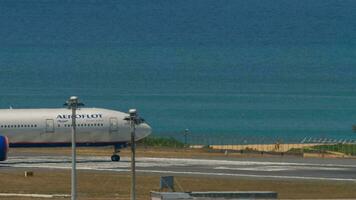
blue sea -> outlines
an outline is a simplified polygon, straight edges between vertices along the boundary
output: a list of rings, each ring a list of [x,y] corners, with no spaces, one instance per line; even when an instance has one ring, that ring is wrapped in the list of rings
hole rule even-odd
[[[179,0],[135,1],[106,1],[18,0],[20,1],[0,1],[0,108],[11,107],[17,108],[61,107],[69,96],[76,95],[89,107],[101,107],[126,111],[131,108],[137,108],[141,116],[152,125],[154,135],[181,135],[186,128],[192,136],[235,138],[239,137],[301,139],[305,137],[345,139],[356,139],[352,126],[356,121],[356,1],[316,0],[271,0],[231,0],[217,1],[205,0],[183,1]]]

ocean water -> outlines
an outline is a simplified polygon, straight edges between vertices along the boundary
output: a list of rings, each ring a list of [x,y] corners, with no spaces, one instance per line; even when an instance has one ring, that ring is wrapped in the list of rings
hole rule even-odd
[[[180,135],[187,127],[191,134],[197,136],[234,138],[239,137],[301,139],[305,137],[347,139],[356,139],[351,127],[356,123],[356,11],[356,1],[307,0],[283,1],[208,1],[121,1],[0,1],[0,107],[5,108],[11,106],[15,108],[60,107],[69,96],[76,95],[89,107],[102,107],[126,111],[131,108],[137,108],[140,114],[151,124],[155,135]]]

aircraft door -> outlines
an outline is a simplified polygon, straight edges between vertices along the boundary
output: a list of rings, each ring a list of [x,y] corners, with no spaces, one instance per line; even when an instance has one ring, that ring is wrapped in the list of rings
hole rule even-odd
[[[46,133],[54,133],[54,120],[52,119],[46,119]]]
[[[110,118],[110,133],[117,132],[118,130],[118,122],[117,118]]]

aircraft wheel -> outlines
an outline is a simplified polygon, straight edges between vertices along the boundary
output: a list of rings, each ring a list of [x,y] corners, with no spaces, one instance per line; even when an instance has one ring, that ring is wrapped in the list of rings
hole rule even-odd
[[[113,155],[112,154],[111,159],[113,162],[117,162],[120,161],[120,156],[118,155]]]

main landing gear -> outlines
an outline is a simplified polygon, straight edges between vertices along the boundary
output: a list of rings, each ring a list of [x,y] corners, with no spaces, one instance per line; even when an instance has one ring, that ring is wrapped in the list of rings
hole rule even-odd
[[[115,154],[116,155],[112,155],[111,158],[111,160],[114,162],[119,162],[120,160],[120,156]]]
[[[111,155],[111,160],[114,162],[119,162],[120,160],[120,156],[118,154],[120,151],[121,146],[116,146],[115,144],[114,149],[114,151],[112,157]]]

